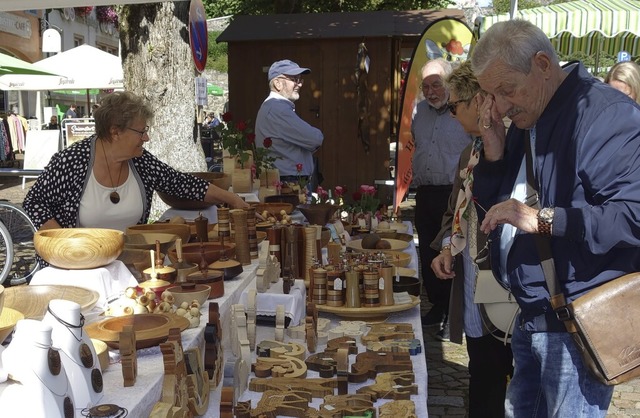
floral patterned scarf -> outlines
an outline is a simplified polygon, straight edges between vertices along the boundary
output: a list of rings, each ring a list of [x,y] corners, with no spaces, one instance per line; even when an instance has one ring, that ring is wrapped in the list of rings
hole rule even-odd
[[[475,227],[472,223],[477,223],[477,216],[473,202],[472,185],[473,187],[473,169],[478,162],[483,143],[482,142],[482,137],[476,137],[472,146],[468,163],[466,167],[460,171],[460,176],[463,180],[461,189],[459,190],[453,219],[451,241],[451,251],[454,256],[462,252],[468,243],[467,231],[475,236]],[[476,245],[475,240],[470,240],[470,247]],[[472,228],[468,228],[471,221]]]

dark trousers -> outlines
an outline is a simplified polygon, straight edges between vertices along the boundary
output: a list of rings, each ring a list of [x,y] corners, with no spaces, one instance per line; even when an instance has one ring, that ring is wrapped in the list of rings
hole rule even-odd
[[[444,314],[448,313],[452,280],[439,280],[433,272],[430,265],[433,259],[439,254],[429,246],[441,229],[442,218],[447,208],[452,185],[448,186],[419,186],[416,193],[415,220],[415,225],[419,240],[419,251],[422,277],[428,300],[434,305],[432,309],[436,309]]]
[[[513,358],[510,345],[506,345],[491,335],[487,335],[479,338],[466,337],[469,360],[468,370],[470,375],[469,386],[469,418],[487,418],[504,417],[504,411],[505,395],[508,377],[513,374]]]

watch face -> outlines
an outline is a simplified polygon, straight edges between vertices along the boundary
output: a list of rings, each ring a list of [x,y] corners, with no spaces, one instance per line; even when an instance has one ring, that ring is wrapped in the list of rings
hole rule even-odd
[[[546,222],[552,222],[554,214],[554,209],[550,208],[544,208],[540,210],[539,217]]]

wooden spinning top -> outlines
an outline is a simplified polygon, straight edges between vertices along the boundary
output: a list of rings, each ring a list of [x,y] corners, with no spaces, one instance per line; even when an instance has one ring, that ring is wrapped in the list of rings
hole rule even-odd
[[[149,275],[150,279],[146,281],[139,284],[139,287],[145,289],[155,289],[169,286],[171,283],[168,281],[162,279],[158,279],[158,272],[156,266],[155,251],[150,249],[151,263],[151,268],[145,269],[143,273]],[[173,271],[175,274],[175,269],[171,268]],[[162,267],[162,263],[160,259],[160,264]]]
[[[237,276],[243,272],[242,264],[236,260],[232,260],[227,257],[224,252],[224,236],[221,236],[221,254],[220,258],[216,261],[208,265],[208,267],[213,269],[222,271],[224,276],[224,280],[229,280]]]

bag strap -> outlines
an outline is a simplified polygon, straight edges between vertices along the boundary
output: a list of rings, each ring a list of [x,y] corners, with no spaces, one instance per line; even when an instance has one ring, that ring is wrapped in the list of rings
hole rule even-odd
[[[541,262],[541,265],[551,298],[550,299],[551,305],[555,310],[566,305],[566,300],[561,290],[559,282],[556,275],[555,264],[552,255],[549,239],[539,234],[535,234],[534,238]],[[533,169],[533,160],[530,135],[530,130],[525,130],[526,169],[527,203],[531,208],[540,209],[540,205],[538,195]]]

